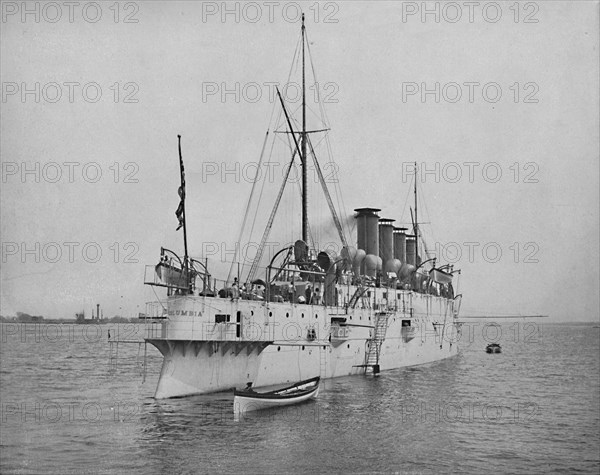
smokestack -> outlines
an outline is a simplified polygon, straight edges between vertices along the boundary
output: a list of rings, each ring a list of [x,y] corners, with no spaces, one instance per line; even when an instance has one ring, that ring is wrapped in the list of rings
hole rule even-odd
[[[363,249],[367,255],[379,256],[379,231],[378,227],[379,217],[377,213],[382,210],[374,208],[360,208],[355,209],[357,222],[357,244],[359,249]],[[364,263],[361,266],[361,273],[364,274]]]
[[[100,320],[100,304],[97,304],[96,307],[97,307],[96,314],[96,319],[99,320]]]
[[[399,260],[400,260],[402,264],[406,264],[406,236],[405,232],[407,228],[400,227],[398,228],[394,228],[393,241],[394,239],[394,257]]]
[[[354,211],[358,213],[356,217],[357,221],[357,227],[358,237],[357,241],[359,249],[364,249],[367,254],[379,255],[379,240],[378,227],[379,217],[377,213],[382,210],[373,208],[359,208]]]
[[[416,243],[414,235],[406,235],[406,262],[411,265],[416,266]]]
[[[381,257],[384,267],[390,261],[394,258],[393,251],[393,227],[392,223],[395,221],[393,219],[381,218],[379,221],[379,256]]]

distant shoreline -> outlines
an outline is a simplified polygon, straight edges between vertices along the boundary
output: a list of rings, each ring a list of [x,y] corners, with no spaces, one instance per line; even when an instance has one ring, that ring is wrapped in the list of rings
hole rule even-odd
[[[100,324],[102,325],[107,324],[130,323],[135,323],[137,324],[144,323],[145,319],[134,318],[128,319],[120,317],[116,317],[109,319],[94,320],[90,319],[79,321],[72,319],[46,319],[42,317],[34,320],[24,319],[20,319],[17,317],[8,317],[0,316],[0,323],[39,324],[75,324],[79,325]]]

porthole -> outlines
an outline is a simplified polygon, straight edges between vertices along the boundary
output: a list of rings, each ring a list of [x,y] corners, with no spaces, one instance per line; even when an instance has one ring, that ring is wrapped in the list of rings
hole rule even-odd
[[[251,311],[251,315],[254,315],[254,313],[255,312]]]
[[[277,351],[280,351],[281,347],[279,345]]]
[[[269,317],[272,317],[272,312],[269,312]]]
[[[303,352],[305,350],[305,346],[303,344],[302,348]]]
[[[289,318],[289,314],[290,313],[286,312],[286,318]]]
[[[301,316],[301,318],[304,318],[304,313],[302,313]]]
[[[347,348],[350,348],[350,345],[348,343]]]
[[[319,318],[318,317],[318,314],[315,314],[315,319]]]

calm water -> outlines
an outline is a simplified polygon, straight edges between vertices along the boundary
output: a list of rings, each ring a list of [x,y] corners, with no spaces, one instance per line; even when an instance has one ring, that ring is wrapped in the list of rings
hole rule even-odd
[[[381,373],[380,377],[347,377],[324,381],[318,400],[282,411],[257,412],[234,422],[231,393],[160,401],[152,400],[162,356],[152,347],[148,347],[146,382],[142,384],[144,344],[119,345],[118,367],[110,366],[107,329],[128,339],[142,334],[132,325],[94,327],[2,324],[1,355],[1,473],[226,473],[413,472],[524,473],[571,472],[598,473],[600,453],[600,329],[591,325],[555,325],[525,321],[502,324],[500,336],[494,329],[471,325],[464,328],[460,356],[439,363]],[[500,341],[504,353],[489,355],[484,352],[486,341]]]

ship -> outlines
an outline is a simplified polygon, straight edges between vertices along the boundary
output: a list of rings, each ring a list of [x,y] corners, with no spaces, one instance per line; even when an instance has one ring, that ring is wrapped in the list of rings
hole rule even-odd
[[[350,375],[377,376],[384,371],[438,361],[457,355],[460,330],[459,315],[462,297],[455,289],[460,271],[449,264],[439,265],[423,245],[418,216],[417,178],[414,173],[414,206],[408,226],[396,227],[395,220],[380,216],[381,209],[376,207],[355,208],[353,215],[355,232],[348,233],[334,205],[318,164],[311,137],[317,130],[308,130],[306,122],[305,56],[308,47],[303,15],[298,53],[302,67],[302,105],[295,109],[301,120],[292,117],[279,90],[277,98],[290,147],[289,173],[292,163],[297,163],[302,172],[300,233],[295,241],[274,252],[264,267],[260,266],[266,239],[282,197],[278,194],[253,263],[248,272],[220,279],[214,277],[207,259],[188,255],[185,173],[179,135],[178,142],[180,172],[179,203],[176,214],[183,232],[183,254],[162,247],[158,264],[147,266],[143,283],[166,292],[166,298],[147,303],[146,314],[150,317],[144,340],[160,350],[163,360],[154,397],[159,399],[217,392],[250,385],[257,389],[319,377],[323,380]],[[313,159],[339,240],[339,250],[312,248],[307,206],[307,172],[309,159]],[[162,319],[152,321],[153,314]]]

